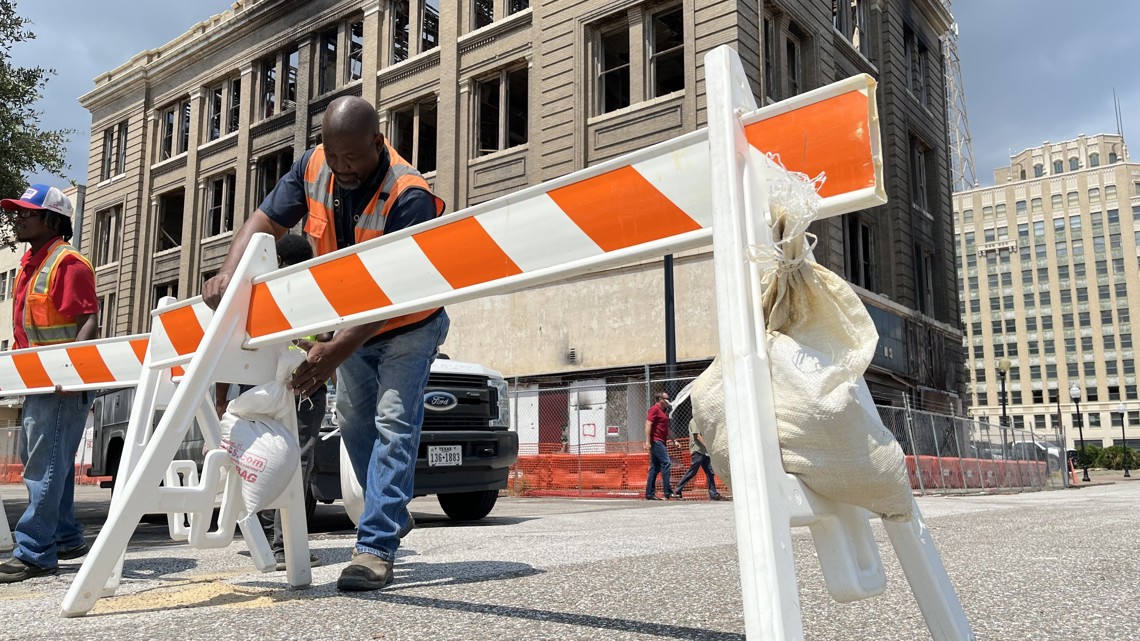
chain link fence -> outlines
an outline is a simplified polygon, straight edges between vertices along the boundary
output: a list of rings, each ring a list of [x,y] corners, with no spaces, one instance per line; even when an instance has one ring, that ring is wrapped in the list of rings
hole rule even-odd
[[[675,400],[667,449],[673,462],[669,474],[674,487],[691,466],[688,426],[692,410],[686,396],[676,396],[693,378],[658,380],[631,380],[613,383],[601,379],[576,382],[559,387],[515,383],[511,388],[512,426],[519,434],[519,458],[510,475],[510,492],[524,496],[644,496],[649,466],[649,454],[645,448],[646,413],[656,392],[668,391]],[[1023,491],[1066,486],[1066,458],[1060,435],[1020,429],[1005,429],[965,418],[893,406],[878,406],[879,414],[905,451],[912,490],[920,494],[977,491]],[[685,487],[688,497],[704,496],[708,490],[704,473],[698,472]]]

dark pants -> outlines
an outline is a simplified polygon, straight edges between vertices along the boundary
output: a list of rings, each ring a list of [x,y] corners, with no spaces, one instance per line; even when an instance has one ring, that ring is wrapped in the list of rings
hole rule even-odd
[[[297,405],[298,433],[301,457],[302,486],[306,492],[310,492],[311,476],[316,447],[320,437],[320,428],[326,412],[327,404],[327,389],[322,387],[308,399],[295,399]],[[284,551],[280,510],[264,510],[259,513],[259,519],[274,552]]]
[[[699,452],[693,452],[691,465],[676,485],[675,492],[680,494],[684,485],[696,476],[698,469],[703,470],[705,475],[708,488],[709,497],[712,498],[719,496],[715,483],[715,477],[711,465],[711,458]]]
[[[671,460],[668,454],[665,443],[661,441],[653,441],[650,451],[651,458],[645,494],[646,498],[655,496],[656,477],[661,474],[664,493],[667,498],[673,495],[670,478]]]

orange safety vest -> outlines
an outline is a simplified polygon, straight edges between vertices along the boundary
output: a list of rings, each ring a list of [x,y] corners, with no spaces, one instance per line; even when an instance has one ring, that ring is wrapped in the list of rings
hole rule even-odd
[[[384,143],[390,160],[389,168],[382,180],[379,188],[355,222],[355,242],[359,243],[382,236],[389,210],[407,188],[419,188],[432,195],[436,206],[436,216],[442,215],[445,209],[443,200],[431,193],[430,187],[419,172],[398,154],[385,139]],[[326,161],[323,145],[318,145],[311,155],[305,169],[304,185],[308,214],[304,229],[314,247],[316,255],[325,255],[338,249],[334,221],[335,182],[333,173]],[[379,333],[388,331],[420,321],[436,312],[436,308],[389,319]]]
[[[90,262],[72,246],[60,238],[54,243],[27,291],[24,307],[23,326],[29,342],[29,346],[34,347],[74,342],[77,337],[78,331],[75,318],[64,315],[54,306],[49,294],[58,272],[58,267],[66,256],[74,255],[92,270]]]

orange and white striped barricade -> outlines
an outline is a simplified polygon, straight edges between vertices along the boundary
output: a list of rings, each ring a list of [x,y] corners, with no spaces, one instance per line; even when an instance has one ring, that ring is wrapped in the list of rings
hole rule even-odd
[[[72,391],[80,391],[133,386],[138,377],[143,354],[147,343],[147,335],[125,337],[70,344],[63,346],[34,348],[0,353],[0,396],[9,396],[52,392],[57,385]],[[0,500],[0,551],[9,551],[15,547],[1,497]]]
[[[749,247],[771,247],[766,179],[779,170],[760,156],[765,143],[751,135],[737,114],[754,111],[755,102],[739,59],[728,47],[719,47],[705,57],[714,212],[714,258],[721,353],[746,630],[750,639],[804,639],[789,527],[810,527],[829,592],[840,602],[876,595],[885,588],[885,576],[865,510],[823,499],[783,470],[778,440],[761,297],[760,267],[746,259]],[[804,154],[839,155],[850,151],[838,171],[827,171],[827,187],[835,176],[847,182],[848,189],[875,191],[867,197],[880,197],[882,181],[873,81],[859,86],[853,78],[772,106],[793,113],[806,113],[824,100],[803,111],[797,108],[834,91],[836,110],[826,111],[830,137],[821,139],[804,130],[771,132],[778,137],[800,140]],[[973,639],[973,633],[915,503],[911,522],[883,522],[933,638],[939,641]],[[791,170],[794,159],[780,156]]]

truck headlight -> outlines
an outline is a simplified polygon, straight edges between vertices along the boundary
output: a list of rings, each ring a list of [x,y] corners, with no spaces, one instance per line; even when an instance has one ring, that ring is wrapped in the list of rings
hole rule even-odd
[[[508,391],[508,386],[506,381],[501,379],[489,379],[488,385],[495,390],[497,402],[497,414],[492,414],[489,424],[491,427],[510,428],[510,415]]]

